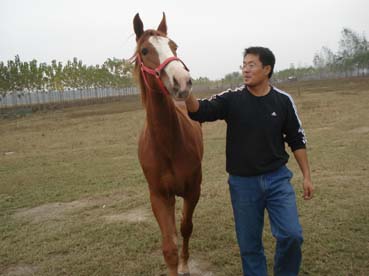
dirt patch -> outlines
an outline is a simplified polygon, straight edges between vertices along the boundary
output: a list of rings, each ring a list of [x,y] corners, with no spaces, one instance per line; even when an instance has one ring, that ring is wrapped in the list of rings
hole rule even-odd
[[[312,128],[312,130],[316,131],[320,131],[331,130],[334,128],[327,126],[323,126],[325,127],[320,127]]]
[[[369,133],[369,127],[365,126],[361,127],[359,127],[351,130],[352,133],[359,134],[364,134]]]
[[[29,265],[16,265],[18,266],[14,266],[10,267],[4,271],[1,275],[6,276],[27,276],[38,275],[36,274],[37,270],[37,267]]]
[[[125,222],[134,223],[146,221],[149,217],[150,216],[150,212],[142,207],[138,207],[140,208],[133,209],[119,214],[115,214],[109,215],[104,216],[104,219],[109,223]]]
[[[195,255],[191,254],[191,252],[190,251],[190,256],[188,264],[190,273],[190,276],[213,276],[217,274],[211,271],[213,267],[212,267],[211,263],[208,262],[202,259]],[[154,254],[161,257],[162,258],[162,253],[161,249],[158,249]],[[158,275],[162,276],[166,276],[167,274],[167,270],[165,269]],[[177,238],[181,238],[180,236]],[[180,246],[178,249],[180,250]],[[164,263],[164,258],[163,260]]]
[[[43,221],[59,219],[65,216],[67,213],[79,210],[89,205],[87,201],[77,201],[70,202],[66,203],[55,202],[57,203],[50,203],[28,209],[22,209],[17,212],[14,216],[19,219],[26,219],[31,221],[35,223],[43,222]]]
[[[31,221],[33,223],[37,223],[46,221],[51,220],[58,220],[62,219],[67,215],[76,212],[80,211],[81,209],[97,207],[105,208],[111,204],[116,204],[120,200],[124,200],[124,196],[120,195],[117,195],[112,197],[88,198],[74,201],[70,202],[57,202],[45,204],[32,208],[22,209],[18,210],[13,216],[17,219],[23,219]]]
[[[359,175],[331,175],[327,176],[321,176],[318,178],[325,181],[330,180],[342,182],[347,182],[357,180],[361,178],[363,178]]]
[[[197,259],[196,260],[190,259],[189,261],[189,265],[190,275],[193,276],[214,276],[215,274],[209,270],[211,266],[210,263]]]

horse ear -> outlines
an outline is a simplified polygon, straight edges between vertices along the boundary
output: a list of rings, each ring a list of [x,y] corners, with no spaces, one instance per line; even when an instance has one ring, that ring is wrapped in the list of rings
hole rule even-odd
[[[166,17],[164,12],[163,11],[163,16],[160,24],[159,25],[157,30],[161,32],[166,35],[167,35],[167,30]]]
[[[136,40],[137,42],[143,33],[144,31],[144,29],[143,23],[139,15],[139,13],[138,12],[135,16],[133,21],[134,29],[136,36]]]

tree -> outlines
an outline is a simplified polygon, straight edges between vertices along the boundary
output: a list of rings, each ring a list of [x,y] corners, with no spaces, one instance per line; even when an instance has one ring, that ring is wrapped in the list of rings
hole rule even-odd
[[[5,95],[10,89],[9,74],[7,66],[2,62],[0,62],[0,96],[5,96]]]
[[[358,75],[361,69],[369,69],[369,59],[368,57],[369,45],[365,35],[361,36],[352,30],[348,29],[349,28],[344,28],[341,33],[342,36],[339,42],[339,49],[338,54],[341,59],[341,65],[345,71],[345,72],[349,71],[353,72],[356,68]]]
[[[238,85],[242,83],[243,81],[242,74],[236,71],[225,75],[225,76],[222,80],[222,82],[227,84],[234,85]]]

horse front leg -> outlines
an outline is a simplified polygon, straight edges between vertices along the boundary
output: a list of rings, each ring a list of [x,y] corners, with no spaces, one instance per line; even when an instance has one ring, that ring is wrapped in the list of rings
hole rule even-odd
[[[184,198],[183,209],[182,213],[181,228],[180,227],[182,238],[183,236],[183,241],[179,264],[178,271],[179,275],[188,276],[190,275],[188,264],[189,256],[189,243],[190,237],[192,233],[193,227],[192,219],[195,208],[199,199],[200,193],[200,183],[197,185],[195,185],[194,189],[191,190],[191,194],[185,197]]]
[[[168,270],[170,276],[178,276],[178,248],[177,235],[175,221],[175,195],[167,197],[160,195],[156,195],[151,192],[150,197],[152,209],[160,228],[162,237],[162,250],[163,254]]]

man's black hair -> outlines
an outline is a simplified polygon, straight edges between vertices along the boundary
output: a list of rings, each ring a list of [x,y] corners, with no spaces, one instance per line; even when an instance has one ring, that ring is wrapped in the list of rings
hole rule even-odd
[[[271,50],[267,48],[263,47],[253,47],[255,46],[247,48],[244,51],[244,59],[247,54],[253,54],[259,56],[259,58],[261,62],[263,65],[264,66],[270,65],[271,66],[271,70],[268,76],[269,78],[270,79],[273,73],[273,71],[275,63],[275,57]]]

